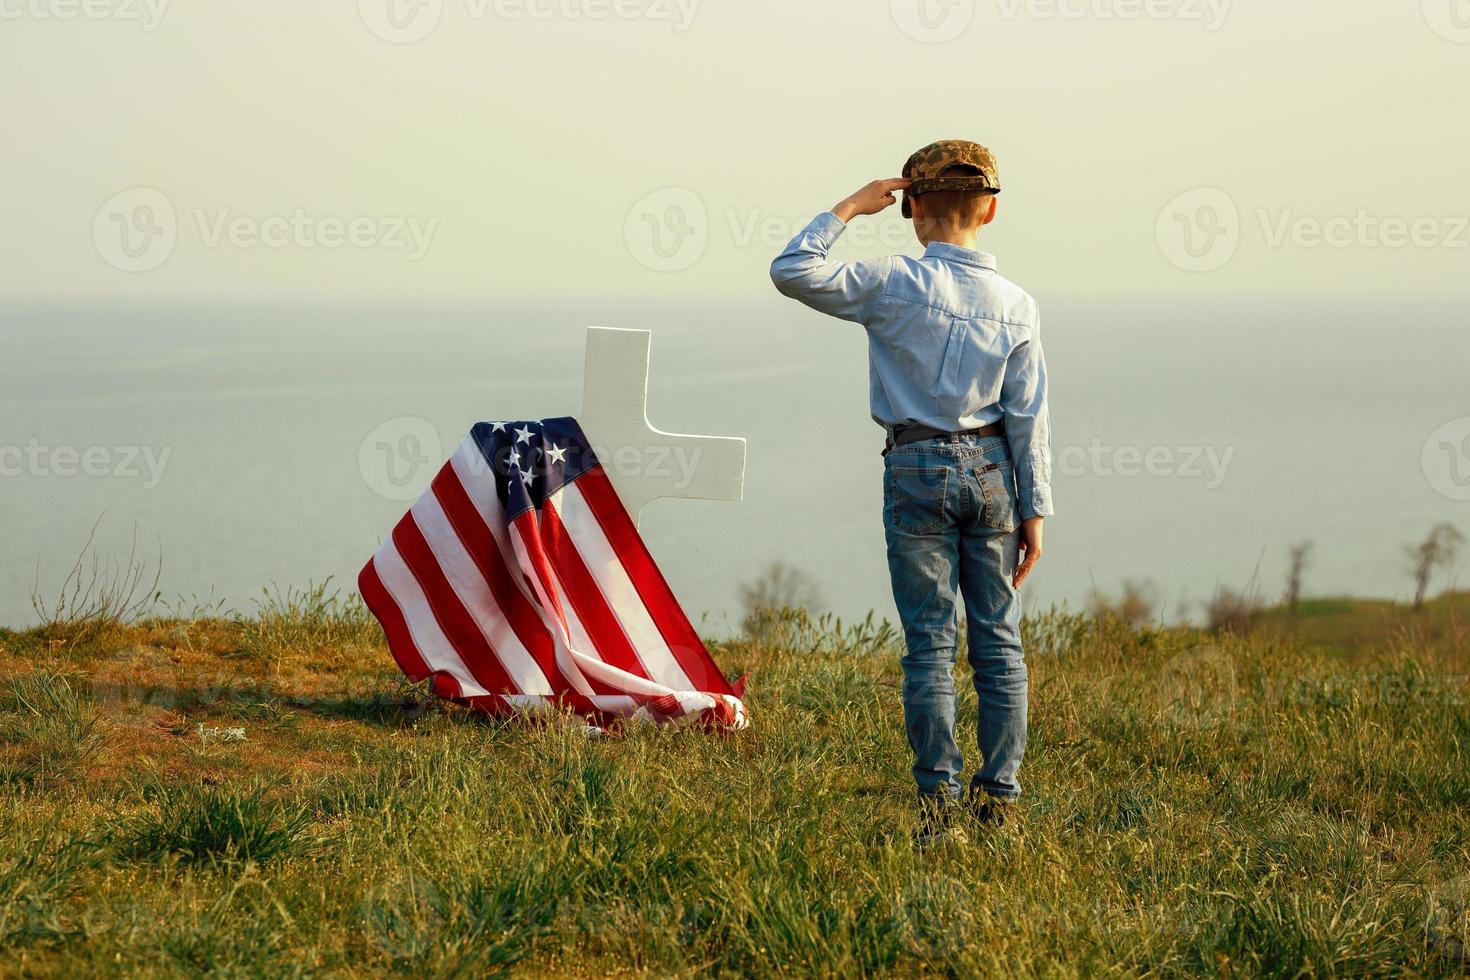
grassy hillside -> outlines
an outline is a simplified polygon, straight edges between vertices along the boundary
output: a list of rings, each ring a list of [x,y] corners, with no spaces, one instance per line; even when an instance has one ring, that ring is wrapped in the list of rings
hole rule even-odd
[[[254,618],[77,623],[0,634],[0,970],[11,974],[450,975],[931,974],[1461,975],[1470,925],[1470,600],[1450,597],[1421,614],[1370,603],[1308,603],[1293,617],[1275,611],[1246,639],[1050,614],[1029,620],[1034,704],[1023,813],[1015,829],[917,857],[907,843],[913,823],[892,631],[791,618],[761,643],[725,642],[714,653],[728,673],[751,672],[752,731],[730,736],[646,729],[591,741],[573,724],[511,725],[477,719],[403,684],[362,609],[313,595],[278,596]]]

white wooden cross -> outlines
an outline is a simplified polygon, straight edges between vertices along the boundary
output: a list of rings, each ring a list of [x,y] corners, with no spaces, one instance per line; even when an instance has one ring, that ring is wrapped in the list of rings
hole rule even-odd
[[[578,420],[628,512],[636,523],[645,504],[662,497],[674,497],[739,501],[743,497],[746,439],[675,434],[653,428],[646,411],[651,341],[651,331],[589,327],[586,345],[583,404]]]

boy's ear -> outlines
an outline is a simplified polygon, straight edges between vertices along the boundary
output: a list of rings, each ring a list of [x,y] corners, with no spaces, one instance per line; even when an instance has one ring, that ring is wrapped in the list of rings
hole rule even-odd
[[[998,204],[998,196],[993,194],[988,196],[988,203],[982,218],[982,226],[991,224],[996,217]]]

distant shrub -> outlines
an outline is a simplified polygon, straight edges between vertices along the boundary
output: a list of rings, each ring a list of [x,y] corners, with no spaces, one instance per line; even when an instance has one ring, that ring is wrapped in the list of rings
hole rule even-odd
[[[1205,608],[1210,629],[1218,634],[1249,635],[1254,629],[1262,612],[1262,606],[1258,597],[1250,593],[1240,593],[1221,587]]]
[[[1093,591],[1093,610],[1095,618],[1102,619],[1111,617],[1136,626],[1150,622],[1153,618],[1157,604],[1148,585],[1130,580],[1124,583],[1122,594],[1115,600],[1100,592]]]
[[[743,609],[742,631],[747,639],[759,643],[769,643],[777,640],[784,624],[785,614],[796,612],[811,612],[821,603],[814,582],[806,573],[779,562],[773,562],[757,580],[739,586],[739,594]]]

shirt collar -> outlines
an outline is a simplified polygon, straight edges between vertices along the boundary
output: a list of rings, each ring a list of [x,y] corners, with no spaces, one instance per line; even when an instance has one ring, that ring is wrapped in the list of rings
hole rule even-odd
[[[971,249],[945,242],[933,242],[926,249],[925,258],[936,258],[997,272],[997,261],[995,256],[989,253]]]

